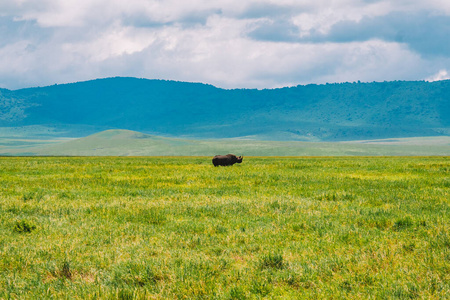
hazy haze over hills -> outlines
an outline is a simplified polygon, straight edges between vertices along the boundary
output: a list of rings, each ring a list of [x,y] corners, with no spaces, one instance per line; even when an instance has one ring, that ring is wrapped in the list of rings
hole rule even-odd
[[[228,138],[233,137],[275,140],[330,141],[361,140],[368,139],[450,135],[450,81],[412,82],[350,83],[300,86],[266,90],[244,89],[227,90],[204,84],[116,77],[62,85],[14,90],[0,89],[0,128],[41,128],[32,134],[79,137],[109,129],[125,129],[166,136],[205,138]]]

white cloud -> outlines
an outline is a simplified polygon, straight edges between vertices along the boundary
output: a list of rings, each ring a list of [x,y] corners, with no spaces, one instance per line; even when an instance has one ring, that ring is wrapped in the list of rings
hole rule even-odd
[[[450,79],[450,75],[447,70],[441,70],[436,74],[426,79],[427,81],[431,82],[435,81],[446,80]]]
[[[247,1],[229,0],[214,1],[200,0],[185,1],[177,0],[64,0],[8,0],[0,2],[0,29],[12,32],[0,36],[0,87],[15,88],[75,81],[110,76],[131,76],[205,82],[228,88],[239,87],[274,87],[307,83],[409,79],[413,80],[427,78],[441,70],[450,70],[450,59],[437,56],[421,57],[404,43],[388,40],[375,39],[332,42],[325,39],[314,43],[305,39],[313,34],[326,36],[337,23],[344,21],[356,24],[365,18],[375,18],[388,15],[394,11],[415,12],[412,16],[420,15],[423,10],[428,16],[450,14],[450,2],[445,0],[416,1],[408,0],[391,1],[383,0],[322,0],[308,1],[286,0],[251,0]],[[262,24],[272,24],[271,41],[249,37],[250,33]],[[282,36],[292,39],[288,42],[283,41]],[[434,22],[439,25],[446,22]]]

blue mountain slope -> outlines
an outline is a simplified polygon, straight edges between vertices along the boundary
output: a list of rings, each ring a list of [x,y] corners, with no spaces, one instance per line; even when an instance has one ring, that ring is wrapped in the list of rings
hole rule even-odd
[[[204,138],[249,137],[265,139],[310,140],[346,140],[422,136],[450,135],[450,81],[422,82],[347,83],[341,84],[311,85],[262,90],[246,89],[225,90],[206,84],[131,78],[109,78],[76,83],[11,91],[0,89],[0,127],[39,125],[62,128],[80,135],[113,128],[126,129],[169,136],[188,136]]]

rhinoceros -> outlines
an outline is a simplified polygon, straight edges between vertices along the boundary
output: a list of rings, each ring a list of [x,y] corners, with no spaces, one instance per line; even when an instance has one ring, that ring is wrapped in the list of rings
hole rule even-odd
[[[212,162],[215,167],[218,166],[230,166],[236,163],[242,163],[243,157],[244,156],[241,156],[237,157],[236,155],[232,154],[228,154],[226,155],[216,155],[212,160]]]

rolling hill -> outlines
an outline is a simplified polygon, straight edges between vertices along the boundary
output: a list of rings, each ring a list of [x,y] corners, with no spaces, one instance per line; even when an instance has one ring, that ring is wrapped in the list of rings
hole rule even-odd
[[[299,141],[342,141],[450,135],[450,81],[436,81],[352,83],[298,86],[264,90],[246,89],[225,90],[207,84],[117,77],[76,83],[14,90],[0,89],[0,133],[3,137],[15,135],[25,138],[83,137],[109,129],[126,129],[161,136],[202,139],[243,138],[257,140]]]
[[[368,155],[372,156],[389,155],[450,155],[450,137],[407,138],[399,139],[377,140],[346,142],[313,142],[291,141],[268,141],[241,139],[209,139],[197,140],[161,137],[128,130],[108,130],[78,139],[67,139],[56,142],[52,140],[48,141],[37,140],[34,144],[30,141],[20,140],[23,144],[4,146],[0,146],[0,155],[31,155],[60,156],[212,156],[218,154],[233,153],[246,156],[329,156]]]

